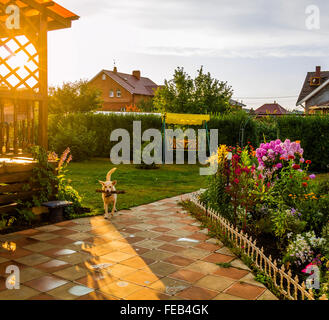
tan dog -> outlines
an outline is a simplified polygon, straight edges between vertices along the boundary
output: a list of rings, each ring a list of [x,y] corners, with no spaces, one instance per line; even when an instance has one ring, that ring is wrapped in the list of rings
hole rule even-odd
[[[110,192],[116,191],[115,185],[117,184],[117,181],[111,181],[111,177],[113,173],[117,170],[117,168],[113,168],[113,169],[109,171],[106,178],[106,182],[102,181],[99,181],[102,186],[102,191],[106,191],[102,195],[103,200],[104,204],[105,215],[105,219],[109,219],[110,218],[109,211],[109,205],[113,202],[113,206],[111,214],[112,218],[113,216],[115,211],[116,213],[117,194],[114,194],[108,197],[107,194],[106,193],[112,193]]]

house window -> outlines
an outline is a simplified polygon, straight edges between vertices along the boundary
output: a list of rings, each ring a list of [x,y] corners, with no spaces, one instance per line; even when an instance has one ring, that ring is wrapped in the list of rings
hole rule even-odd
[[[121,96],[121,90],[117,90],[117,97],[120,98]]]
[[[110,98],[113,98],[114,96],[114,91],[112,90],[110,90],[109,95]]]
[[[102,76],[102,80],[106,80],[106,75],[104,73]]]

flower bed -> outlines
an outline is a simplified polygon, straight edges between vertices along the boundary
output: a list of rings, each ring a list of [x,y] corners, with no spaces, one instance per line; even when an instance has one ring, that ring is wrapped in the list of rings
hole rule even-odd
[[[325,299],[329,298],[329,252],[328,248],[329,240],[329,182],[317,183],[313,174],[309,174],[309,167],[312,161],[303,159],[304,151],[299,142],[277,140],[261,144],[256,151],[249,143],[245,149],[220,146],[217,155],[212,156],[209,161],[218,163],[218,172],[210,178],[208,190],[201,195],[201,201],[207,206],[225,218],[236,227],[255,238],[259,246],[264,248],[264,252],[283,264],[303,281],[310,281],[310,273],[314,272],[315,281],[306,284],[313,289],[315,297]],[[316,286],[319,279],[320,287]]]

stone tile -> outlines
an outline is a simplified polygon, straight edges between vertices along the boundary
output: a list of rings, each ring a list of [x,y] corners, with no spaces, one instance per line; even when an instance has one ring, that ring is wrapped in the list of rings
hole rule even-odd
[[[181,281],[167,277],[166,277],[154,282],[151,286],[150,284],[150,288],[168,295],[172,296],[186,289],[191,286],[189,283]]]
[[[75,253],[76,253],[76,251],[69,249],[62,248],[56,247],[42,252],[42,254],[48,256],[52,258],[57,258],[71,255]]]
[[[164,227],[156,227],[150,230],[153,231],[162,233],[165,233],[171,231],[171,229]]]
[[[68,238],[75,241],[82,241],[91,237],[92,236],[88,233],[82,232],[74,234],[73,234],[66,237],[67,238]]]
[[[111,260],[109,261],[120,262],[126,260],[132,257],[133,257],[133,255],[118,251],[116,251],[102,256],[102,258],[107,259]]]
[[[25,283],[25,285],[32,288],[42,292],[47,292],[54,289],[59,287],[67,283],[68,282],[64,280],[53,276],[43,276],[43,277],[32,280]]]
[[[170,279],[171,278],[182,280],[190,283],[194,283],[204,277],[204,274],[190,270],[186,269],[181,269],[170,275]]]
[[[207,275],[198,281],[194,284],[195,286],[205,288],[214,291],[222,292],[230,286],[235,282],[234,280],[223,277],[210,275]]]
[[[73,227],[77,225],[77,224],[71,221],[65,221],[61,222],[54,225],[61,227],[65,227],[67,228],[69,227]]]
[[[191,248],[187,248],[179,253],[185,257],[192,259],[201,259],[206,257],[209,256],[209,252],[204,250],[197,249]]]
[[[247,299],[240,298],[236,296],[233,296],[225,293],[221,293],[212,300],[222,300],[226,301],[235,300],[245,300]]]
[[[73,243],[74,241],[74,240],[66,238],[67,237],[60,237],[58,238],[52,239],[47,241],[47,243],[57,246],[65,246]]]
[[[253,274],[245,270],[246,273],[244,277],[239,280],[242,282],[243,282],[257,286],[264,288],[266,288],[263,284],[255,280],[255,278]]]
[[[26,300],[30,298],[39,294],[39,293],[37,290],[21,285],[19,290],[9,290],[1,291],[0,294],[0,300]]]
[[[203,260],[207,262],[214,263],[226,263],[231,262],[234,258],[230,256],[222,255],[223,254],[214,253],[204,259]]]
[[[230,262],[233,267],[240,269],[251,271],[250,268],[248,268],[240,259],[236,259],[234,260],[231,262]]]
[[[183,247],[178,246],[171,244],[165,244],[161,246],[158,248],[164,251],[167,251],[177,253],[182,251],[186,249]]]
[[[210,300],[214,298],[218,293],[207,289],[196,287],[191,287],[187,289],[179,293],[178,292],[178,297],[181,297],[190,300]]]
[[[56,247],[57,246],[44,242],[39,242],[37,243],[25,246],[24,249],[34,252],[38,253],[44,251],[49,250]]]
[[[16,246],[20,248],[22,248],[26,246],[34,244],[39,242],[38,240],[27,237],[26,239],[25,237],[17,240],[15,240],[15,242]]]
[[[114,300],[118,300],[118,299],[106,294],[99,292],[95,291],[93,292],[92,292],[87,295],[80,297],[77,299],[75,300],[81,300],[92,301],[96,300],[99,301],[107,300],[105,301]]]
[[[61,260],[65,261],[70,264],[73,265],[77,264],[82,263],[90,259],[91,256],[87,254],[81,253],[74,253],[74,254],[63,256],[60,257]]]
[[[134,283],[141,286],[149,286],[153,283],[159,280],[158,276],[150,272],[146,272],[142,270],[139,270],[122,277],[121,278],[121,279],[129,282]]]
[[[154,260],[146,258],[142,258],[138,256],[136,256],[121,262],[120,264],[121,264],[137,269],[141,269],[155,262]]]
[[[256,300],[267,300],[265,301],[274,300],[279,300],[275,295],[268,290],[267,290]]]
[[[178,238],[178,237],[163,235],[162,236],[155,238],[155,240],[167,242],[172,242],[177,240]]]
[[[134,237],[130,236],[121,240],[119,241],[121,241],[128,244],[139,243],[143,241],[144,239],[145,241],[145,238],[133,236]]]
[[[153,290],[144,288],[142,290],[135,292],[124,299],[127,300],[145,300],[149,301],[158,300],[168,300],[169,296],[166,295]]]
[[[74,300],[81,296],[88,294],[95,290],[83,286],[71,283],[69,283],[48,292],[49,295],[54,297],[58,300]]]
[[[219,268],[217,265],[203,261],[197,261],[187,267],[187,269],[205,274],[211,274],[218,270]]]
[[[111,284],[115,281],[119,281],[119,279],[105,272],[99,272],[92,274],[88,274],[88,275],[82,278],[75,281],[75,283],[81,284],[90,288],[97,289],[107,286]]]
[[[49,232],[57,231],[62,229],[62,228],[55,225],[46,225],[48,226],[38,227],[40,228],[35,228],[35,230],[36,230],[48,233]]]
[[[145,241],[138,242],[138,246],[150,249],[156,249],[163,245],[165,243],[161,241],[151,240],[143,240]]]
[[[176,271],[179,267],[172,264],[167,263],[163,262],[156,262],[148,267],[151,271],[153,273],[159,276],[167,276],[172,273]]]
[[[33,280],[37,278],[39,278],[45,275],[45,272],[42,271],[35,268],[29,267],[30,268],[25,268],[20,271],[20,282],[23,283]]]
[[[48,273],[53,273],[66,268],[70,266],[67,262],[59,260],[53,259],[54,260],[50,260],[45,263],[39,264],[34,267]]]
[[[135,234],[136,237],[140,237],[146,239],[153,239],[160,236],[161,234],[161,233],[150,231],[140,231]]]
[[[27,299],[29,300],[40,301],[55,300],[56,300],[55,298],[47,294],[40,294],[36,296],[32,296],[34,297]]]
[[[203,234],[199,233],[192,233],[194,234],[190,234],[189,237],[189,238],[202,241],[206,241],[209,237]]]
[[[45,233],[40,233],[36,235],[32,235],[31,238],[41,241],[45,241],[53,239],[60,237],[59,236],[52,233],[48,233],[44,232]]]
[[[211,238],[205,241],[208,243],[209,243],[217,245],[221,247],[225,246],[224,245],[222,242],[217,239]]]
[[[8,260],[12,260],[24,257],[29,255],[33,253],[32,252],[28,250],[20,248],[16,248],[16,250],[14,251],[10,251],[2,249],[0,249],[0,257]]]
[[[167,262],[176,265],[184,267],[191,265],[195,260],[190,259],[176,255],[177,256],[173,256],[166,259],[165,262]]]
[[[148,258],[157,261],[162,261],[172,256],[173,254],[168,252],[164,252],[159,250],[151,250],[147,252],[143,254],[142,253],[142,257]]]
[[[110,295],[118,298],[123,299],[137,291],[141,290],[142,288],[141,286],[123,281],[116,281],[109,285],[104,287],[99,288],[100,291]]]
[[[67,229],[62,229],[60,230],[59,230],[52,232],[53,234],[66,237],[67,236],[72,235],[77,233],[78,232],[73,230]]]
[[[0,257],[0,264],[4,263],[9,261],[10,260]]]
[[[21,258],[15,259],[15,261],[28,266],[35,266],[42,263],[46,262],[50,260],[50,258],[44,255],[35,253]]]
[[[55,272],[54,275],[65,279],[68,280],[74,280],[79,279],[87,275],[87,270],[77,265],[71,267]]]
[[[239,280],[246,276],[248,273],[248,271],[234,268],[225,268],[219,267],[217,271],[214,272],[215,275],[221,276],[237,280]],[[241,281],[243,281],[242,279]]]
[[[226,290],[225,293],[242,298],[249,300],[255,300],[259,297],[265,292],[265,289],[257,286],[250,285],[246,283],[235,283],[235,284]]]
[[[35,235],[40,233],[41,232],[35,229],[27,229],[29,230],[25,230],[17,232],[17,234],[22,235],[28,236]]]
[[[166,234],[170,236],[185,237],[190,237],[191,233],[191,232],[185,230],[179,229],[175,230],[172,230]]]
[[[121,278],[130,274],[136,272],[136,269],[131,267],[120,264],[117,264],[106,268],[106,272],[109,274],[113,277]]]
[[[223,254],[229,256],[235,257],[235,255],[226,247],[224,247],[216,251],[216,253]]]
[[[215,251],[220,249],[220,247],[216,245],[209,243],[203,242],[205,243],[201,243],[195,246],[195,248],[201,249],[204,250],[211,252],[215,252]]]

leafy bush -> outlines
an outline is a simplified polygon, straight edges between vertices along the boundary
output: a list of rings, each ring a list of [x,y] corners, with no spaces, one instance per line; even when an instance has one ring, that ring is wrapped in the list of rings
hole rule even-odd
[[[87,129],[87,127],[80,123],[73,121],[69,122],[63,121],[59,121],[55,134],[49,137],[49,141],[50,149],[60,154],[68,147],[70,148],[72,155],[75,161],[79,161],[88,159],[93,156],[96,149],[96,133],[93,131]]]

